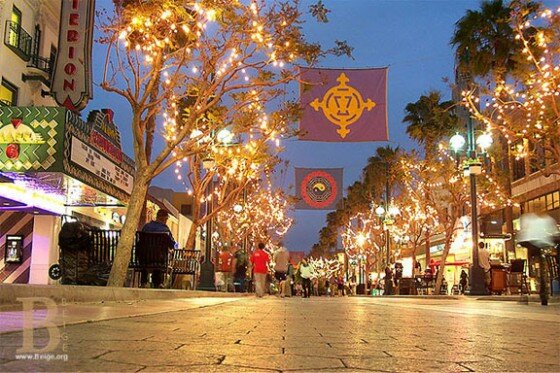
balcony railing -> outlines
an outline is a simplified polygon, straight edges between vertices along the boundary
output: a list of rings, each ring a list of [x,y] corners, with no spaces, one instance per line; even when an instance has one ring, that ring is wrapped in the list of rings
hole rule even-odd
[[[31,56],[32,41],[32,37],[23,29],[19,23],[8,20],[6,21],[5,36],[4,40],[5,44],[23,59],[28,62]]]
[[[44,57],[33,55],[32,55],[28,63],[27,67],[32,67],[40,70],[48,74],[50,74],[51,70],[51,63],[50,59]]]

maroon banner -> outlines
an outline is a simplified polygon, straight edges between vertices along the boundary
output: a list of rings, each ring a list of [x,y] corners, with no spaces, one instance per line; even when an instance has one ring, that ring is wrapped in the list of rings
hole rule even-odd
[[[300,98],[303,112],[300,122],[301,140],[313,141],[344,142],[388,141],[387,111],[387,68],[357,69],[353,70],[345,69],[325,69],[301,68]]]
[[[295,208],[298,209],[324,210],[334,210],[338,201],[342,199],[342,192],[343,172],[343,168],[316,169],[303,168],[295,168],[296,190],[296,194],[297,202]]]

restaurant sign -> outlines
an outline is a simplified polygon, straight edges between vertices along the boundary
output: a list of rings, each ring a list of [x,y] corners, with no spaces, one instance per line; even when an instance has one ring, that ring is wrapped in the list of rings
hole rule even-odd
[[[61,9],[58,47],[52,82],[51,94],[59,105],[63,106],[73,111],[78,111],[84,108],[92,95],[91,62],[91,56],[94,20],[95,0],[61,0]]]

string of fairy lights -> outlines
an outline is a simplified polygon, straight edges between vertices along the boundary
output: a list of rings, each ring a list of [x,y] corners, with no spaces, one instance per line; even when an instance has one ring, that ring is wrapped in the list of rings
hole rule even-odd
[[[560,114],[558,102],[560,91],[558,84],[560,77],[560,45],[558,41],[559,31],[560,8],[555,10],[545,9],[528,19],[519,11],[512,16],[515,40],[522,45],[521,53],[527,64],[527,73],[517,80],[495,82],[493,90],[489,92],[483,91],[479,95],[474,90],[462,92],[464,104],[475,118],[485,124],[489,131],[499,131],[512,147],[512,151],[518,160],[530,156],[529,144],[545,144],[545,140],[553,134],[557,141],[560,128]],[[485,102],[484,110],[478,109],[481,101]],[[560,153],[556,152],[556,162],[560,157]],[[552,143],[553,148],[560,145]]]

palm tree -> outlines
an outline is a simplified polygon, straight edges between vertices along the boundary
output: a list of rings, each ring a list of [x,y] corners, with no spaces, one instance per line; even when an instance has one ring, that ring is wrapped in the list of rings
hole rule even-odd
[[[469,10],[456,24],[454,35],[451,40],[451,44],[457,48],[456,55],[460,69],[475,76],[482,77],[492,74],[497,82],[501,82],[507,73],[515,70],[518,62],[517,56],[521,55],[522,45],[515,40],[515,35],[510,23],[512,9],[501,0],[486,0],[481,3],[480,10]],[[535,7],[530,2],[527,7]]]
[[[437,151],[437,143],[443,138],[452,134],[457,128],[457,117],[449,110],[454,106],[454,101],[447,101],[441,102],[441,93],[437,91],[431,91],[426,95],[422,95],[417,102],[407,104],[405,108],[406,115],[403,119],[404,122],[409,124],[406,130],[407,134],[414,140],[423,145],[426,159],[433,159]]]

